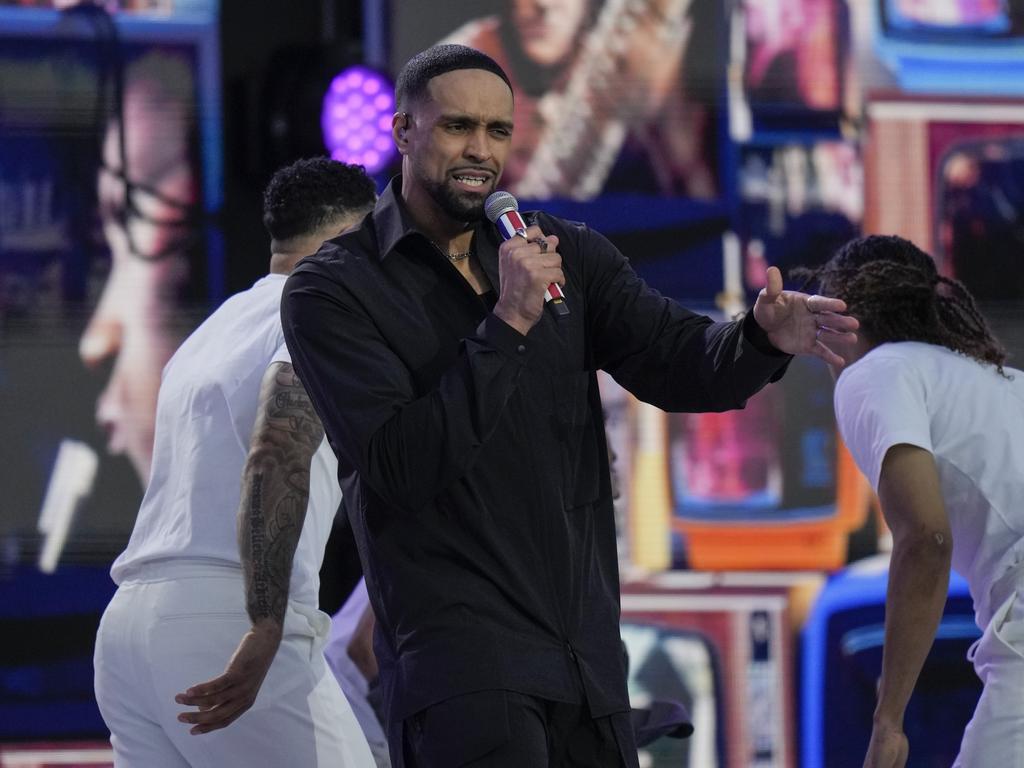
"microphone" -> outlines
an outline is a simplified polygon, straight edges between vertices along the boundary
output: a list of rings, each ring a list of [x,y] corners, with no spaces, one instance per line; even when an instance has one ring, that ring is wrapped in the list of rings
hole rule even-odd
[[[513,195],[505,191],[495,191],[489,195],[485,202],[485,213],[488,219],[496,225],[504,240],[508,240],[516,236],[520,236],[527,240],[527,228],[525,223],[518,212],[518,202]],[[554,312],[558,316],[565,316],[569,314],[569,310],[563,291],[557,283],[551,283],[545,291],[545,302]]]

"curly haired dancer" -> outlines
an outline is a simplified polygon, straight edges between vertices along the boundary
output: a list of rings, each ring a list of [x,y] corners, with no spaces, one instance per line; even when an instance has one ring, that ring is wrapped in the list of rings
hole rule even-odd
[[[889,578],[882,671],[866,767],[889,768],[906,765],[909,745],[902,729],[903,715],[941,618],[951,566],[968,579],[978,625],[984,632],[969,654],[985,688],[963,740],[955,767],[1024,764],[1024,602],[1024,444],[1024,376],[1005,365],[1006,353],[990,331],[968,290],[957,281],[938,274],[933,260],[909,241],[893,236],[870,236],[849,242],[822,269],[797,271],[828,295],[842,299],[861,323],[857,344],[839,352],[847,362],[836,383],[835,404],[840,431],[858,464],[878,493],[894,542]]]

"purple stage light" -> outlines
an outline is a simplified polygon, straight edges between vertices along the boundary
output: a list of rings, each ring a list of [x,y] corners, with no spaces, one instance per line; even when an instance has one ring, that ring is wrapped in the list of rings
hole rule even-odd
[[[363,66],[352,66],[334,77],[324,96],[321,117],[321,125],[324,142],[332,158],[345,162],[361,164],[372,174],[384,169],[397,153],[391,138],[391,120],[394,109],[393,85],[383,74]]]

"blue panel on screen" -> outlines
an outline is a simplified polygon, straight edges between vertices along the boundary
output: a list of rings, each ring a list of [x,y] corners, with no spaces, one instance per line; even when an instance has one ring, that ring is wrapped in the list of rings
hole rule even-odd
[[[998,95],[1017,95],[1024,92],[1024,16],[1018,6],[1002,0],[951,0],[939,3],[911,3],[904,0],[877,0],[875,38],[879,55],[893,71],[903,89],[916,92]]]
[[[884,632],[884,606],[888,575],[887,567],[866,565],[862,564],[839,573],[828,582],[813,606],[802,634],[803,649],[801,681],[802,727],[801,750],[803,768],[861,766],[869,742]],[[904,727],[914,750],[915,765],[950,765],[958,751],[960,739],[982,688],[965,656],[968,648],[981,634],[974,622],[972,602],[964,579],[953,572],[945,610],[932,647],[907,710]]]
[[[994,35],[1010,32],[1012,25],[1010,13],[1005,0],[991,0],[980,2],[976,0],[955,0],[928,4],[910,3],[905,0],[883,0],[882,12],[887,27],[893,30],[908,33],[957,36]]]

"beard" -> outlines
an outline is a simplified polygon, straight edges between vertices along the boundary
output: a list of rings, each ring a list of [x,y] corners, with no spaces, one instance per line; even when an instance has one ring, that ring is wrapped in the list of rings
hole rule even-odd
[[[460,193],[453,189],[445,182],[425,181],[424,187],[430,196],[442,211],[454,220],[469,223],[474,223],[484,218],[484,211],[485,197],[469,193]],[[492,181],[490,190],[493,190],[494,183]]]

